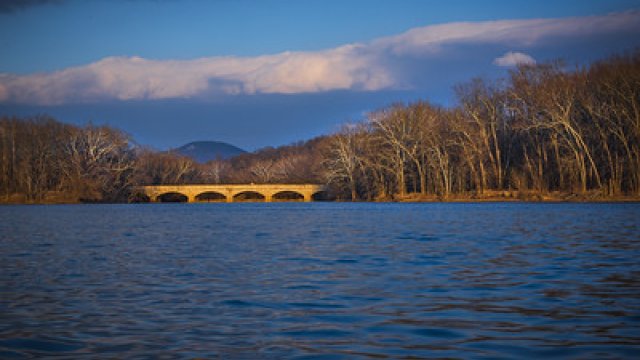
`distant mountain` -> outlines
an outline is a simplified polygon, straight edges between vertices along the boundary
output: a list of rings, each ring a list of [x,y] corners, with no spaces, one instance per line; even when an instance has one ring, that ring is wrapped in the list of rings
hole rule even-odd
[[[171,151],[191,158],[200,163],[204,163],[211,160],[220,159],[227,159],[247,152],[246,151],[227,143],[214,141],[196,141],[184,145]]]

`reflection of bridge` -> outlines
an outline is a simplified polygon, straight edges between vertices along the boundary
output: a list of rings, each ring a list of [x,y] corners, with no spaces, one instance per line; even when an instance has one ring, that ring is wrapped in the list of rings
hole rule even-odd
[[[271,202],[272,201],[313,201],[318,195],[326,190],[323,185],[311,184],[235,184],[233,185],[158,185],[142,186],[138,188],[140,193],[147,195],[151,202],[173,201],[180,199],[187,202],[210,201],[230,202],[247,200]]]

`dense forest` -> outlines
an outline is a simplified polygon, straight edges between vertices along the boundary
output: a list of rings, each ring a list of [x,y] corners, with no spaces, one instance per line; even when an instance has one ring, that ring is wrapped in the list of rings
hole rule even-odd
[[[630,54],[615,56],[583,68],[569,68],[560,62],[520,66],[511,71],[508,78],[492,82],[476,79],[456,87],[456,106],[445,108],[423,101],[407,104],[395,104],[372,112],[360,123],[346,125],[337,133],[282,147],[264,149],[227,160],[217,160],[202,164],[171,152],[160,152],[138,146],[123,132],[109,127],[91,125],[80,127],[62,123],[46,116],[27,119],[0,118],[0,202],[123,202],[136,200],[135,186],[147,184],[222,183],[322,183],[328,185],[334,197],[345,200],[402,200],[510,197],[529,199],[559,198],[608,199],[640,196],[640,51]]]

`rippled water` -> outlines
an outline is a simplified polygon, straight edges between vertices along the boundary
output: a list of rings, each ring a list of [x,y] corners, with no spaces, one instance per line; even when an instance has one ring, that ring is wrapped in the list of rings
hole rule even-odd
[[[0,206],[0,358],[55,356],[67,357],[266,358],[542,358],[636,358],[640,357],[640,204],[385,204],[283,203],[275,204],[172,204],[41,206]]]

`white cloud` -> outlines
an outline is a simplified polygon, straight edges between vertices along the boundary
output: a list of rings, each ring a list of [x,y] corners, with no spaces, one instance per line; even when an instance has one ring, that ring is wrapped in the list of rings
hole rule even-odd
[[[150,60],[137,57],[112,57],[87,65],[50,73],[21,76],[0,74],[0,101],[12,101],[24,103],[57,104],[73,101],[94,101],[104,99],[116,99],[120,100],[186,98],[209,95],[218,93],[233,94],[279,93],[284,94],[316,92],[345,89],[360,90],[377,90],[393,86],[391,75],[365,55],[358,54],[357,46],[346,46],[321,52],[292,52],[248,58],[232,57],[214,57],[183,61],[169,60]]]
[[[503,67],[509,67],[516,66],[521,64],[532,65],[536,63],[535,59],[529,55],[519,52],[507,52],[502,56],[494,59],[493,64]]]
[[[636,33],[640,31],[640,10],[597,16],[564,18],[517,20],[503,20],[479,22],[458,22],[415,28],[399,35],[381,38],[371,43],[376,47],[387,48],[397,55],[401,55],[421,53],[439,53],[444,45],[461,44],[504,44],[530,46],[553,39],[563,38],[586,37],[601,34],[607,34],[630,30]]]
[[[624,33],[633,36],[640,36],[640,11],[633,11],[600,16],[552,19],[510,20],[448,23],[412,29],[402,34],[377,39],[365,44],[352,44],[317,52],[291,52],[253,57],[213,57],[190,60],[151,60],[138,57],[110,57],[91,64],[48,73],[25,75],[0,74],[0,102],[39,104],[57,104],[73,102],[88,102],[109,99],[123,100],[210,97],[222,94],[285,94],[308,93],[338,90],[370,91],[404,88],[407,80],[401,76],[403,63],[429,67],[428,60],[443,58],[449,49],[459,45],[499,45],[503,51],[513,47],[533,48],[552,41],[586,38],[596,35]],[[504,66],[535,62],[529,54],[509,52],[494,60],[495,65]]]

